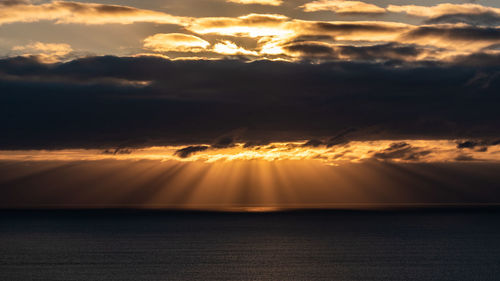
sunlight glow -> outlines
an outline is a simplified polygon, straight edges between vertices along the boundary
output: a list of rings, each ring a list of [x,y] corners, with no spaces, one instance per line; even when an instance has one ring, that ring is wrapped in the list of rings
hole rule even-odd
[[[353,141],[329,147],[325,145],[308,146],[306,141],[290,142],[279,142],[256,146],[247,146],[243,143],[236,143],[231,146],[223,148],[216,148],[205,145],[208,149],[187,154],[187,157],[180,157],[176,152],[190,146],[158,146],[142,148],[120,148],[103,150],[93,149],[32,150],[26,151],[0,151],[0,160],[17,160],[34,161],[57,160],[61,161],[114,159],[121,160],[138,160],[143,159],[167,161],[173,160],[184,162],[203,162],[207,163],[260,160],[266,161],[303,160],[309,160],[319,162],[328,165],[337,165],[347,162],[358,162],[370,159],[383,160],[398,162],[427,162],[482,161],[500,161],[500,145],[480,146],[473,148],[457,148],[458,140],[383,140],[381,141]]]

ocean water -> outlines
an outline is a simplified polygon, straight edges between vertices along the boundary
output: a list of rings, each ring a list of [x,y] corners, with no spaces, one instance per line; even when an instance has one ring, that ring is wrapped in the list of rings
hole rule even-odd
[[[90,211],[0,211],[0,280],[74,281],[113,280],[119,281],[194,280],[445,280],[500,280],[500,210],[333,211],[315,211],[260,213],[220,213],[153,211],[115,211],[98,210]]]

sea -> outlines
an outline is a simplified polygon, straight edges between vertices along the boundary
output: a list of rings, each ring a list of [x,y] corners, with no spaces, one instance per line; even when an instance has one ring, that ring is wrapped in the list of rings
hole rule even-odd
[[[158,210],[0,210],[0,281],[32,280],[37,281],[79,281],[110,280],[117,281],[206,280],[372,280],[380,281],[397,280],[476,280],[500,281],[500,210],[496,208],[460,209],[363,210],[292,210],[272,212],[214,212]]]

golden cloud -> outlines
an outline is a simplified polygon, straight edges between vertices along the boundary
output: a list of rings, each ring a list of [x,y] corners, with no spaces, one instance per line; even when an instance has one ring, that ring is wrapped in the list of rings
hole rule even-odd
[[[170,33],[168,34],[156,34],[152,36],[147,37],[144,41],[144,48],[152,50],[156,52],[168,52],[172,51],[179,52],[197,52],[204,51],[210,44],[210,43],[196,36],[178,33]]]
[[[414,25],[394,22],[374,21],[311,21],[292,19],[280,14],[250,14],[237,17],[206,17],[198,18],[174,16],[161,12],[125,6],[63,1],[54,1],[49,3],[37,4],[17,2],[7,5],[0,5],[0,24],[16,22],[34,22],[44,20],[53,21],[57,24],[130,24],[138,22],[149,22],[178,25],[193,33],[202,35],[229,36],[256,38],[258,47],[247,49],[236,45],[233,40],[229,41],[224,38],[214,38],[221,41],[210,48],[210,43],[194,35],[176,33],[152,35],[144,40],[144,48],[158,52],[178,51],[183,52],[194,52],[209,51],[224,55],[235,55],[239,54],[256,56],[261,55],[293,58],[300,57],[300,52],[291,53],[290,42],[301,36],[329,36],[336,45],[349,45],[354,46],[390,43],[419,45],[431,48],[443,48],[439,55],[432,51],[434,57],[425,56],[426,59],[469,54],[500,43],[500,29],[493,27],[472,26],[464,24],[444,24]],[[403,12],[413,15],[434,18],[444,14],[457,13],[479,14],[484,13],[500,13],[500,9],[473,4],[442,4],[430,7],[410,5],[405,6],[389,5],[388,10],[392,12]],[[327,9],[340,13],[359,12],[380,12],[384,9],[374,5],[358,1],[334,1],[318,0],[306,4],[301,7],[307,11]],[[61,54],[37,51],[41,55],[46,56],[46,60],[55,60]],[[317,46],[322,44],[311,40]]]
[[[295,30],[300,34],[322,34],[332,36],[338,41],[344,40],[353,41],[391,41],[396,39],[400,34],[413,28],[414,26],[408,24],[392,22],[368,21],[337,21],[327,22],[295,21]]]
[[[456,4],[444,3],[433,6],[406,5],[389,5],[387,8],[388,11],[398,13],[405,13],[413,16],[422,17],[433,18],[449,14],[471,14],[494,13],[500,15],[500,8],[496,8],[483,6],[478,4]]]
[[[416,27],[401,35],[397,40],[400,42],[439,47],[444,48],[450,51],[476,52],[495,44],[500,44],[500,28],[473,27],[465,24],[441,24],[439,25],[429,25]]]
[[[35,42],[22,46],[13,46],[12,50],[24,56],[36,56],[42,61],[46,63],[53,63],[61,60],[65,56],[72,52],[73,50],[69,44],[61,43],[50,43]]]
[[[373,4],[371,4],[359,1],[330,0],[318,0],[316,1],[310,2],[300,6],[305,12],[330,11],[340,14],[354,14],[358,13],[369,14],[378,14],[387,12],[385,9]]]
[[[310,21],[300,21],[296,20],[290,22],[285,26],[292,31],[282,36],[270,36],[264,37],[259,40],[260,49],[262,54],[275,55],[284,54],[293,56],[297,56],[300,52],[291,52],[286,48],[291,42],[302,41],[318,41],[314,39],[323,37],[328,39],[328,41],[347,42],[352,42],[356,45],[360,45],[360,41],[367,42],[394,42],[403,34],[413,28],[413,26],[400,23],[368,21],[359,21],[355,22],[349,21],[322,22]],[[312,39],[306,40],[300,38]]]
[[[71,23],[76,24],[130,24],[140,22],[152,22],[166,24],[184,24],[190,20],[190,18],[173,16],[168,14],[156,11],[139,9],[133,7],[117,5],[110,5],[91,3],[86,3],[63,1],[53,1],[53,2],[37,5],[20,2],[19,4],[5,5],[0,5],[0,25],[9,23],[20,22],[34,22],[46,20],[53,21],[59,24],[67,24]]]
[[[283,2],[283,0],[226,0],[226,2],[229,2],[241,4],[257,4],[261,5],[280,6]]]
[[[223,40],[215,44],[212,49],[213,52],[225,55],[248,55],[257,56],[260,54],[259,53],[255,51],[251,51],[237,45],[233,42],[227,40]]]
[[[281,36],[292,33],[294,32],[285,26],[289,22],[289,18],[283,15],[269,14],[251,14],[235,18],[231,17],[211,17],[194,19],[192,23],[187,26],[187,29],[198,34],[214,34],[236,36],[256,37],[269,36]]]
[[[371,41],[393,39],[398,35],[410,29],[411,25],[401,23],[373,21],[334,21],[330,22],[314,21],[294,20],[282,15],[272,14],[250,14],[236,18],[226,17],[214,17],[194,19],[186,28],[191,31],[198,34],[210,34],[234,36],[240,36],[256,38],[261,37],[293,37],[299,34],[327,34],[336,37],[337,40],[359,40],[369,39]]]
[[[313,145],[308,145],[312,142],[281,142],[249,147],[242,143],[238,143],[230,147],[216,148],[207,145],[192,147],[176,146],[151,147],[136,149],[107,150],[87,149],[79,149],[23,151],[0,151],[0,160],[39,161],[53,160],[58,161],[88,161],[108,159],[125,160],[131,160],[148,159],[152,160],[194,162],[198,161],[207,163],[249,160],[278,161],[300,160],[317,161],[327,165],[338,165],[349,162],[358,162],[371,159],[375,159],[383,161],[406,162],[421,162],[425,163],[440,162],[473,161],[500,161],[500,146],[461,148],[459,140],[380,140],[378,141],[353,141],[340,145],[329,147],[319,141]],[[185,157],[178,152],[194,147],[193,152]]]

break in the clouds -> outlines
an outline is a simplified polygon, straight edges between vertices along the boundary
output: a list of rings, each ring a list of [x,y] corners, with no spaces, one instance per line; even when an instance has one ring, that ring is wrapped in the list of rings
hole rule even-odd
[[[341,202],[421,202],[497,203],[500,161],[500,3],[490,0],[465,4],[461,1],[415,1],[261,0],[81,1],[51,1],[7,0],[0,3],[0,207],[67,206],[154,206],[177,206],[268,204],[319,204]]]

